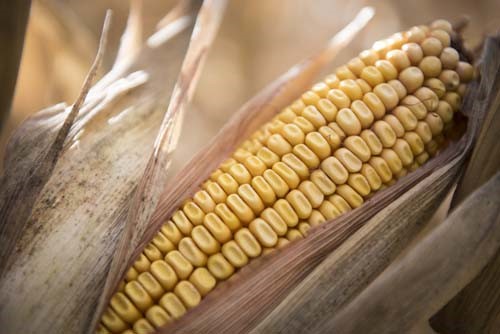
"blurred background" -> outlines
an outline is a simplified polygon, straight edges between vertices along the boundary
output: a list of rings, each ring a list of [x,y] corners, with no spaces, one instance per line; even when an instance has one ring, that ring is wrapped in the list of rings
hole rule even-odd
[[[334,0],[230,0],[221,29],[202,73],[193,104],[187,115],[178,151],[188,159],[212,137],[233,112],[267,83],[271,81],[298,61],[318,50],[329,38],[351,19],[361,7],[368,4],[376,7],[376,17],[348,49],[343,51],[335,63],[342,63],[379,39],[400,30],[438,18],[455,20],[466,14],[472,20],[464,35],[470,47],[477,46],[485,34],[498,31],[500,24],[500,0],[430,0],[408,1],[388,0],[384,1]],[[25,44],[12,109],[0,133],[0,161],[3,161],[4,148],[13,129],[30,114],[46,107],[62,101],[72,103],[77,96],[84,78],[94,58],[106,8],[113,8],[114,14],[110,37],[101,73],[107,71],[112,65],[127,17],[129,2],[122,0],[33,0],[25,40]],[[149,36],[154,30],[157,23],[177,2],[172,0],[143,0],[144,36]]]

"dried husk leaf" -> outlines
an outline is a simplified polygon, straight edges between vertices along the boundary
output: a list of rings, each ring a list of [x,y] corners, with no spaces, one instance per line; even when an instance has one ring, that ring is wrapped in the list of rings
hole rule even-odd
[[[0,321],[3,333],[82,333],[88,330],[104,285],[110,262],[126,216],[130,198],[143,172],[152,150],[153,144],[187,45],[189,33],[181,32],[165,43],[154,49],[144,46],[132,64],[113,74],[114,80],[98,83],[91,90],[66,140],[53,170],[35,202],[26,224],[13,226],[12,232],[20,236],[13,247],[4,241],[14,236],[5,233],[5,227],[10,224],[2,210],[1,257],[11,264],[1,267],[3,274],[0,281]],[[69,110],[63,105],[57,105],[34,115],[19,128],[11,140],[6,157],[6,171],[2,181],[2,203],[24,200],[19,195],[27,175],[38,166],[40,160],[53,142]]]
[[[448,218],[399,261],[392,265],[336,316],[329,321],[327,328],[331,331],[341,333],[382,333],[392,334],[408,332],[423,320],[427,320],[479,273],[492,257],[500,248],[500,197],[496,196],[500,185],[500,173],[497,173],[491,180],[465,200]]]
[[[360,291],[389,264],[404,247],[406,241],[410,240],[421,228],[419,224],[428,220],[450,188],[456,182],[458,174],[475,141],[486,109],[484,100],[474,100],[473,95],[491,91],[482,80],[480,88],[478,83],[471,83],[469,96],[463,109],[469,118],[466,134],[457,142],[452,144],[438,156],[388,189],[374,196],[360,208],[316,228],[305,238],[266,258],[260,259],[246,267],[226,283],[222,284],[195,309],[166,329],[164,333],[184,332],[195,333],[212,332],[223,333],[246,332],[267,333],[311,331],[311,325],[324,317],[331,317],[332,312]],[[307,276],[326,257],[368,221],[370,225],[357,238],[367,242],[358,246],[353,242],[348,243],[343,253],[333,254],[331,261],[312,275]],[[382,258],[370,268],[356,267],[350,256],[361,259],[363,254],[372,260],[377,257]],[[331,285],[332,273],[342,275],[326,297],[320,297],[328,292],[324,290],[327,279]],[[281,303],[280,307],[259,327],[259,322]],[[299,282],[298,292],[289,299],[284,299]],[[343,297],[345,285],[352,282],[353,286]],[[343,263],[338,272],[327,264],[336,265]],[[424,209],[415,207],[416,201],[421,199]],[[333,298],[339,298],[338,303],[334,300],[330,310],[327,303]],[[325,313],[315,314],[320,307],[326,307]],[[314,289],[304,281],[306,277],[314,285]],[[380,242],[373,251],[369,249],[376,242]],[[405,212],[407,220],[400,221]],[[392,233],[384,238],[384,232]],[[376,213],[380,215],[369,221]],[[354,268],[355,272],[348,272]]]

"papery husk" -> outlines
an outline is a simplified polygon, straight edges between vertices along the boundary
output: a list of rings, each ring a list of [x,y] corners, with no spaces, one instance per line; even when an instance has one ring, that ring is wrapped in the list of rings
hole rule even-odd
[[[248,332],[261,333],[324,332],[331,329],[323,327],[326,320],[363,289],[400,253],[415,234],[421,230],[452,186],[456,183],[462,167],[474,144],[486,110],[486,101],[477,96],[490,96],[491,90],[484,78],[480,83],[474,82],[469,85],[469,91],[462,112],[468,117],[467,130],[460,140],[451,144],[423,167],[405,177],[389,188],[377,194],[365,202],[363,206],[323,225],[313,228],[305,239],[296,242],[270,256],[257,260],[243,269],[205,298],[199,306],[166,329],[162,333],[244,333]]]
[[[98,301],[101,297],[110,262],[126,216],[130,198],[138,183],[153,149],[153,144],[188,43],[189,31],[180,31],[167,42],[155,48],[142,46],[136,58],[112,73],[112,80],[107,75],[91,89],[66,139],[52,171],[41,187],[40,193],[26,199],[19,195],[27,191],[25,181],[42,160],[54,140],[71,108],[62,104],[43,110],[24,122],[11,139],[6,156],[5,173],[2,180],[2,205],[0,227],[2,262],[0,284],[0,321],[2,333],[82,333],[93,330],[90,325]],[[24,207],[33,208],[28,212],[21,212],[16,203],[33,200]],[[15,223],[6,217],[18,217],[24,215],[30,218]],[[131,43],[128,50],[132,55],[135,51]]]

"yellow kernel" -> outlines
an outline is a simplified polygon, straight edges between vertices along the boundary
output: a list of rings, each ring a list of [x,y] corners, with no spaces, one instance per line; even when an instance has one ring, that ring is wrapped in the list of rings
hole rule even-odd
[[[160,250],[151,243],[147,245],[144,247],[143,252],[146,256],[151,262],[161,259],[163,256],[162,252],[160,252]],[[169,250],[171,250],[174,248],[173,244],[170,243],[171,246]]]
[[[355,80],[357,84],[360,88],[362,92],[363,95],[369,92],[371,92],[372,88],[364,79],[357,79]]]
[[[279,199],[273,206],[274,210],[277,212],[289,227],[293,227],[297,225],[299,219],[296,212],[294,211],[289,202],[283,199]]]
[[[141,253],[136,260],[133,265],[136,270],[140,273],[143,272],[148,271],[151,264],[148,258],[142,253]]]
[[[461,83],[457,89],[457,93],[458,93],[460,97],[464,97],[466,92],[467,86],[465,83]]]
[[[167,293],[160,299],[159,304],[162,307],[175,319],[179,318],[186,313],[186,309],[184,305],[177,295],[171,292]],[[205,269],[203,268],[198,268],[197,271],[200,270]]]
[[[309,121],[316,127],[314,128],[318,128],[326,124],[326,120],[315,106],[307,106],[302,112],[302,116]]]
[[[244,184],[240,186],[238,190],[238,194],[244,201],[254,212],[256,214],[260,213],[264,208],[264,204],[259,196],[256,192],[252,187],[252,186],[248,184]]]
[[[414,43],[419,43],[423,41],[425,39],[426,35],[425,31],[423,30],[419,27],[412,27],[408,32],[408,41]]]
[[[406,54],[412,65],[415,66],[419,64],[423,57],[423,52],[420,46],[416,43],[407,43],[402,46],[402,49]]]
[[[193,201],[206,213],[211,212],[214,210],[216,204],[207,192],[203,190],[199,190],[201,191],[196,192],[193,197]]]
[[[262,201],[265,205],[269,205],[273,203],[276,199],[276,196],[272,188],[262,176],[257,176],[252,179],[252,187],[258,195],[262,200]]]
[[[229,172],[228,172],[234,179],[237,183],[241,185],[242,184],[249,183],[250,182],[252,177],[248,170],[247,170],[243,164],[239,163],[230,167]]]
[[[428,88],[434,92],[438,98],[442,98],[446,92],[446,89],[445,85],[440,79],[436,78],[429,78],[424,81],[424,87]]]
[[[435,112],[439,115],[445,124],[451,122],[453,119],[454,113],[453,115],[453,110],[449,103],[445,101],[439,101],[438,106]]]
[[[198,205],[191,201],[188,201],[183,207],[183,211],[186,216],[193,225],[198,225],[202,223],[205,214],[204,213]]]
[[[334,193],[336,189],[336,185],[331,180],[322,170],[318,169],[311,173],[311,177],[310,178],[311,180],[318,188],[324,195],[330,195]]]
[[[301,239],[304,237],[300,231],[296,229],[290,229],[287,233],[286,237],[289,241],[293,241]]]
[[[337,68],[335,72],[336,76],[342,81],[342,80],[351,79],[355,79],[356,77],[349,69],[347,66],[341,66]]]
[[[305,179],[309,177],[309,169],[297,156],[292,153],[288,153],[290,154],[287,154],[282,157],[282,161],[295,171],[295,172],[301,179]]]
[[[193,265],[182,255],[180,251],[175,250],[170,252],[165,256],[165,260],[174,270],[177,275],[180,279],[186,279],[190,275],[193,270]],[[155,261],[155,263],[157,262],[159,261]],[[182,239],[181,242],[182,244]]]
[[[284,247],[290,243],[290,241],[288,239],[284,238],[280,238],[278,239],[277,248],[279,249]]]
[[[457,111],[460,109],[461,103],[461,99],[460,95],[454,92],[448,92],[444,95],[443,100],[446,102],[451,106],[453,111]]]
[[[305,118],[301,116],[297,117],[296,117],[292,124],[296,124],[304,133],[305,134],[309,133],[315,130],[314,126],[310,121]]]
[[[194,228],[192,232],[192,239],[201,250],[206,254],[210,255],[218,252],[220,248],[220,244],[212,235],[205,226],[201,225]]]
[[[260,245],[249,229],[243,228],[235,233],[235,240],[238,245],[244,252],[248,257],[253,258],[258,257],[261,253],[262,249]]]
[[[383,183],[385,183],[389,182],[392,178],[392,172],[387,163],[383,158],[379,157],[372,157],[369,162],[369,163],[375,170],[379,176]]]
[[[192,274],[189,279],[189,280],[196,288],[200,293],[203,297],[215,287],[216,283],[215,279],[209,271],[205,268],[197,268]]]
[[[338,148],[341,143],[341,139],[339,135],[329,126],[324,126],[319,128],[318,132],[320,133],[330,146],[331,149],[334,150]],[[315,168],[319,164],[319,160],[318,160],[316,155],[306,147],[302,148],[300,145],[300,151],[307,149],[310,152],[302,152],[296,153],[296,149],[295,146],[293,152],[298,156],[311,168]],[[304,159],[308,160],[307,163]]]
[[[238,183],[233,177],[233,176],[227,173],[223,173],[218,177],[217,182],[222,188],[225,192],[227,194],[231,194],[236,192],[238,187]]]
[[[430,26],[433,30],[439,29],[442,30],[446,31],[448,33],[452,33],[453,29],[451,24],[447,21],[442,19],[438,19],[438,20],[433,21]]]
[[[317,103],[319,101],[320,97],[315,93],[311,91],[306,91],[301,97],[301,98],[305,105],[313,105]]]
[[[439,76],[439,78],[443,83],[448,91],[452,90],[452,91],[457,89],[460,83],[460,79],[458,73],[452,70],[443,70]]]
[[[163,294],[164,290],[160,283],[154,278],[150,272],[143,272],[145,273],[141,273],[138,277],[137,280],[145,290],[148,294],[150,296],[155,300],[159,299]]]
[[[315,155],[322,159],[326,158],[326,157],[330,156],[331,152],[331,149],[329,144],[323,137],[319,132],[312,132],[308,134],[307,134],[305,138],[305,145],[313,151]]]
[[[293,154],[299,158],[308,168],[317,168],[320,162],[319,158],[314,153],[314,152],[305,145],[303,144],[299,144],[293,148]],[[329,129],[332,131],[334,130]]]
[[[255,215],[251,208],[243,201],[239,195],[235,194],[230,194],[227,199],[227,205],[238,218],[242,223],[248,223],[255,218]]]
[[[147,309],[153,305],[153,300],[142,286],[137,281],[133,281],[126,284],[124,289],[125,293],[129,298],[135,305],[139,310],[143,311]]]
[[[345,139],[346,135],[344,131],[341,128],[336,122],[332,122],[328,124],[328,127],[332,129],[339,137],[341,141],[344,139]]]
[[[210,256],[207,263],[207,267],[211,274],[216,278],[220,280],[224,280],[230,277],[234,272],[234,268],[231,264],[221,253],[218,253]]]
[[[324,196],[320,189],[312,182],[308,180],[306,180],[301,183],[298,188],[302,194],[306,197],[312,207],[313,208],[317,208],[323,202],[324,198]]]
[[[300,182],[300,179],[298,175],[289,167],[283,162],[279,162],[274,165],[273,164],[272,170],[277,174],[285,181],[288,186],[288,187],[293,189],[297,187]],[[263,174],[265,178],[267,171]]]
[[[327,122],[331,122],[331,121],[335,120],[338,109],[337,108],[330,100],[323,98],[318,101],[317,106],[317,107],[319,111]]]
[[[362,197],[350,186],[346,184],[342,185],[340,185],[337,189],[337,193],[347,201],[351,207],[356,208],[362,205],[364,201]]]
[[[425,105],[416,97],[412,95],[408,95],[408,96],[404,98],[401,102],[401,106],[402,105],[408,108],[415,116],[418,120],[424,119],[426,117],[427,113],[427,109]]]
[[[312,210],[312,207],[310,203],[301,191],[297,190],[292,190],[286,197],[286,199],[291,205],[299,218],[303,219],[307,218],[310,214]]]
[[[364,80],[372,87],[374,87],[381,83],[385,82],[384,77],[380,71],[374,66],[367,66],[362,70],[360,78]]]
[[[392,114],[387,114],[389,115],[384,116],[383,121],[384,121],[389,124],[398,138],[403,136],[405,132],[405,130],[403,126],[397,117]]]
[[[443,50],[443,46],[440,40],[434,37],[428,37],[421,43],[421,47],[425,56],[439,56]]]
[[[139,274],[136,269],[133,266],[129,268],[126,274],[125,279],[128,282],[136,279]]]
[[[279,161],[279,156],[267,148],[266,147],[262,147],[257,153],[257,157],[261,159],[266,165],[268,168],[272,167],[275,163]]]
[[[405,166],[409,166],[412,162],[413,164],[413,158],[414,158],[410,145],[403,139],[397,139],[395,144],[392,149],[394,150],[400,159],[404,167]]]
[[[150,271],[151,273],[166,291],[170,290],[174,287],[177,282],[178,278],[176,273],[173,268],[169,264],[162,260],[159,260],[152,263]]]
[[[401,171],[395,175],[396,179],[398,180],[407,175],[408,173],[408,169],[404,168]]]
[[[399,71],[403,70],[411,65],[410,61],[408,57],[404,51],[397,49],[393,50],[392,50],[387,53],[386,58],[389,62],[391,62],[394,67]]]
[[[104,326],[105,325],[99,324],[96,330],[96,333],[99,334],[111,334],[111,332]],[[126,328],[125,326],[124,328]]]
[[[415,129],[418,121],[414,114],[410,111],[410,109],[404,106],[398,106],[393,110],[393,114],[395,115],[406,131],[410,131]]]
[[[372,92],[368,92],[370,93],[365,94],[363,98],[363,102],[367,105],[372,112],[376,120],[377,119],[381,119],[385,114],[385,110],[386,112],[385,106],[378,96],[374,93]]]
[[[114,333],[120,333],[128,328],[128,324],[124,322],[120,316],[115,313],[111,308],[107,308],[103,315],[102,316],[101,320],[104,325],[105,325],[107,329]]]
[[[442,63],[442,67],[445,69],[454,69],[457,67],[459,60],[459,55],[457,51],[453,48],[449,47],[445,47],[447,48],[444,48],[442,52],[441,51],[440,59]]]
[[[426,145],[426,150],[429,154],[430,156],[434,156],[437,154],[439,147],[438,143],[434,140],[430,140]]]
[[[200,303],[201,299],[201,295],[192,283],[184,280],[178,283],[175,288],[174,292],[188,309],[192,308],[196,306]]]
[[[346,182],[348,177],[348,171],[340,161],[335,157],[330,157],[326,159],[321,163],[321,170],[336,184],[342,184]]]
[[[151,324],[157,328],[166,325],[166,324],[171,322],[171,319],[167,312],[164,309],[157,305],[153,305],[145,314],[146,318]]]
[[[425,119],[425,122],[428,124],[433,136],[436,136],[442,133],[444,124],[440,116],[436,113],[429,113]]]
[[[266,221],[260,218],[253,220],[249,225],[249,229],[252,233],[255,236],[262,246],[267,247],[274,247],[278,240],[278,236],[276,233]]]
[[[359,57],[367,67],[368,66],[375,64],[375,63],[379,58],[378,54],[375,51],[371,50],[363,50],[359,55]]]
[[[387,110],[391,110],[398,105],[399,99],[399,98],[396,92],[392,86],[386,83],[382,83],[373,88],[373,92],[377,95],[384,105],[386,109]]]
[[[224,162],[223,161],[219,167],[223,172],[227,172],[231,166],[237,163],[238,162],[234,159],[230,158],[228,160],[227,158]]]
[[[339,148],[334,154],[334,155],[342,164],[350,173],[357,172],[361,169],[362,161],[359,159],[349,150],[345,148]]]
[[[285,123],[291,123],[296,116],[296,114],[291,110],[292,109],[288,107],[284,109],[278,114],[278,118]]]
[[[369,160],[371,156],[371,152],[370,149],[364,140],[359,136],[350,136],[345,139],[344,143],[345,147],[357,156],[361,161],[365,162]]]
[[[381,154],[381,158],[383,158],[384,159],[391,170],[393,174],[398,174],[396,173],[400,172],[403,167],[402,161],[401,160],[395,151],[391,149],[384,149]]]
[[[330,88],[327,84],[323,82],[319,82],[312,87],[311,90],[320,97],[322,98],[326,97],[327,92],[331,89]],[[291,120],[290,121],[291,123]]]
[[[184,213],[180,210],[177,210],[173,215],[171,219],[182,234],[186,235],[190,234],[193,227],[192,223],[188,220]]]
[[[262,174],[267,168],[267,167],[262,160],[255,156],[251,156],[246,159],[243,164],[245,165],[246,169],[250,172],[252,176],[257,176]],[[214,205],[215,207],[215,202]]]
[[[301,99],[296,99],[290,106],[290,108],[298,115],[300,114],[303,109],[304,109],[306,105],[305,104]]]
[[[362,70],[365,66],[364,62],[358,57],[356,57],[352,59],[347,63],[347,66],[351,72],[355,74],[357,76],[359,76]]]
[[[298,225],[298,229],[301,233],[302,235],[306,236],[308,234],[311,227],[308,223],[304,222],[303,222]]]
[[[241,223],[237,216],[229,209],[225,203],[221,203],[216,206],[215,211],[215,212],[219,218],[221,218],[225,225],[228,226],[231,231],[235,231],[241,227]]]
[[[204,225],[210,232],[215,238],[218,242],[223,243],[228,241],[231,239],[232,235],[231,231],[227,225],[225,225],[223,221],[214,213],[210,213],[205,216]]]
[[[396,138],[396,134],[393,129],[387,122],[383,121],[378,121],[376,122],[375,122],[372,129],[379,139],[384,147],[392,147],[392,145],[394,145]]]
[[[325,222],[326,220],[326,219],[321,212],[317,210],[313,210],[310,217],[309,216],[308,223],[312,226],[316,226],[321,224]],[[327,202],[326,200],[325,202]]]
[[[359,99],[361,99],[363,95],[363,93],[361,89],[353,79],[348,79],[340,82],[339,87],[339,89],[343,91],[350,99],[352,101]]]
[[[417,67],[413,66],[411,66],[402,71],[399,75],[399,79],[401,82],[406,88],[409,93],[412,93],[417,89],[421,87],[424,81],[424,75],[422,71]]]
[[[336,75],[333,74],[328,76],[324,79],[324,81],[331,89],[336,88],[337,88],[340,81]]]
[[[236,241],[232,240],[222,246],[222,253],[227,260],[236,268],[240,268],[244,266],[248,263],[248,258],[247,256],[240,247]]]
[[[251,155],[251,153],[244,149],[238,148],[233,154],[234,159],[238,161],[238,162],[242,162]],[[232,167],[232,164],[230,164],[229,169],[231,165]],[[267,125],[268,127],[270,126],[268,125]]]
[[[224,202],[226,200],[227,196],[223,189],[222,189],[220,185],[215,182],[211,181],[208,181],[205,185],[204,183],[204,188],[210,196],[217,204],[220,203]]]
[[[429,154],[426,152],[424,152],[422,153],[416,157],[417,162],[421,165],[425,164],[426,160],[427,162],[429,158]]]
[[[123,293],[117,292],[111,299],[110,303],[111,307],[121,319],[125,321],[130,324],[132,324],[141,317],[141,313]]]
[[[281,135],[292,145],[297,145],[303,143],[304,141],[305,136],[301,129],[295,124],[291,123],[293,124],[288,124],[283,127],[281,131]]]
[[[413,154],[416,155],[420,154],[424,149],[424,144],[422,140],[418,134],[415,132],[411,131],[406,133],[405,134],[403,138],[408,144],[409,144]]]
[[[335,218],[341,215],[341,213],[337,207],[329,201],[325,201],[320,205],[319,209],[320,213],[328,220]]]
[[[351,109],[357,117],[361,124],[362,128],[366,128],[370,127],[374,120],[374,116],[372,112],[364,102],[360,100],[355,100],[351,105]]]
[[[382,184],[382,180],[378,174],[372,166],[368,164],[363,164],[361,171],[361,174],[364,176],[372,190],[375,191],[379,190]]]
[[[327,97],[338,109],[346,108],[350,106],[351,101],[349,98],[342,90],[338,89],[333,89],[328,92]]]
[[[451,39],[449,34],[446,31],[438,29],[436,30],[434,30],[429,34],[433,37],[439,40],[441,43],[443,47],[449,47],[451,43]]]
[[[415,130],[415,131],[420,137],[424,143],[425,144],[429,142],[432,138],[432,134],[431,130],[429,126],[426,122],[420,121],[419,121]]]
[[[337,115],[336,122],[347,135],[356,135],[360,133],[362,127],[360,122],[352,110],[347,108],[344,108],[339,111]]]
[[[265,220],[278,236],[282,236],[286,234],[288,227],[284,221],[278,213],[272,208],[267,208],[262,212],[261,217],[264,221]]]
[[[400,100],[406,96],[407,95],[407,91],[404,85],[398,80],[392,80],[387,83],[395,90],[395,91],[397,95],[399,100]]]
[[[370,149],[371,155],[379,155],[383,148],[381,141],[379,139],[375,133],[371,130],[367,129],[368,130],[363,130],[360,135],[360,136]]]
[[[386,82],[397,78],[398,74],[397,70],[392,63],[387,60],[378,60],[375,64],[375,66],[382,74],[385,80],[384,81]]]
[[[349,176],[348,183],[348,185],[353,188],[356,192],[362,196],[366,196],[370,194],[371,190],[370,186],[366,178],[360,173],[354,173]]]
[[[335,206],[340,213],[345,213],[351,210],[352,209],[349,203],[341,196],[337,194],[333,194],[335,195],[330,196],[328,200],[331,203]]]
[[[459,61],[455,69],[458,74],[460,78],[460,81],[466,83],[470,81],[474,78],[474,68],[468,63],[463,61]]]
[[[437,107],[439,100],[436,94],[430,89],[426,87],[420,87],[414,94],[424,105],[429,112],[434,111]]]
[[[418,65],[419,67],[423,73],[425,78],[436,77],[438,76],[441,71],[442,67],[440,59],[435,56],[425,56]]]
[[[155,246],[156,250],[151,248],[150,249],[155,253],[150,253],[150,255],[146,254],[151,261],[157,260],[158,259],[162,257],[161,253],[165,254],[169,251],[175,249],[175,244],[168,239],[163,233],[160,232],[159,231],[153,239],[152,242]],[[157,249],[160,253],[159,255],[156,251]]]
[[[271,136],[270,136],[267,142],[267,144],[268,148],[278,155],[281,156],[292,151],[292,147],[289,142],[284,139],[280,134],[275,134]]]
[[[264,178],[271,187],[276,195],[277,197],[281,197],[285,196],[289,189],[290,189],[287,183],[276,172],[272,170],[266,170],[263,175]]]

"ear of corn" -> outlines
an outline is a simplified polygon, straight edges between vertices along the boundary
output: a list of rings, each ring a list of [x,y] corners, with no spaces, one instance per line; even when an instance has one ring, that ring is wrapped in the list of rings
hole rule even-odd
[[[385,188],[423,164],[443,146],[446,134],[453,125],[454,114],[459,108],[466,84],[474,75],[472,66],[460,60],[458,52],[450,46],[451,24],[439,19],[429,26],[418,26],[375,43],[372,49],[363,52],[306,92],[245,141],[211,176],[194,195],[183,204],[164,225],[131,267],[102,317],[97,333],[147,333],[176,319],[195,306],[221,281],[225,280],[253,259],[307,235],[309,229],[359,206],[375,192]]]

